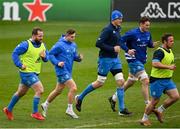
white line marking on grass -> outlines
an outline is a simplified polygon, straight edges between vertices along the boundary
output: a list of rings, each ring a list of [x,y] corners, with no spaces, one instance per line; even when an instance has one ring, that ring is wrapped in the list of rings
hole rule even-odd
[[[117,122],[101,123],[99,124],[94,124],[88,125],[88,124],[80,126],[76,126],[75,128],[88,128],[100,126],[114,125],[121,123],[136,123],[141,119],[137,120],[124,120]],[[176,118],[180,117],[180,115],[178,115],[174,116],[167,117],[164,119],[169,119]],[[152,120],[157,120],[155,118],[153,119],[152,117]]]

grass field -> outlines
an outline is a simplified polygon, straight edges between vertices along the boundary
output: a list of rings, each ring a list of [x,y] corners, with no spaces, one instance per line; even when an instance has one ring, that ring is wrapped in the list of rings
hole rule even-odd
[[[33,91],[31,90],[18,102],[13,111],[15,117],[15,121],[8,121],[2,111],[0,113],[0,128],[71,128],[75,127],[106,128],[124,128],[129,127],[140,128],[138,121],[142,117],[144,109],[144,102],[141,93],[141,88],[140,83],[136,83],[136,85],[128,90],[125,95],[125,103],[129,110],[134,112],[133,117],[121,117],[111,111],[107,98],[113,94],[116,88],[114,79],[110,73],[104,87],[95,91],[86,97],[82,106],[82,112],[80,113],[75,110],[80,117],[79,119],[75,120],[65,115],[65,111],[67,106],[67,88],[49,107],[47,120],[43,121],[38,121],[30,117],[32,106]],[[95,46],[95,42],[101,30],[107,23],[103,22],[53,22],[43,23],[33,22],[35,23],[27,22],[0,22],[0,109],[8,105],[12,95],[17,89],[19,81],[18,69],[14,65],[11,59],[11,53],[16,45],[23,40],[28,39],[31,35],[31,31],[34,26],[40,26],[44,31],[45,36],[44,39],[48,49],[58,40],[59,36],[69,28],[75,28],[77,31],[77,36],[76,40],[80,53],[83,53],[84,59],[82,63],[75,63],[73,73],[73,77],[78,86],[78,94],[90,83],[96,79],[97,75],[97,64],[98,50]],[[175,37],[174,51],[177,68],[174,74],[173,80],[175,81],[179,90],[180,90],[180,78],[179,80],[180,72],[180,23],[152,23],[151,30],[154,41],[160,40],[161,35],[165,32],[172,32]],[[165,112],[165,121],[162,125],[156,120],[153,114],[150,118],[153,124],[151,127],[157,128],[173,128],[180,127],[180,101],[179,101]],[[56,79],[53,67],[49,61],[48,63],[44,64],[40,78],[44,85],[45,91],[40,101],[43,102],[54,87],[56,83]],[[149,73],[151,68],[151,61],[153,49],[148,50],[148,61],[146,65],[147,72]],[[124,58],[123,50],[120,54],[123,64],[123,70],[126,78],[128,74],[127,64]],[[137,23],[123,23],[123,27],[122,34],[129,29],[137,26]],[[164,100],[166,96],[165,95],[161,98]]]

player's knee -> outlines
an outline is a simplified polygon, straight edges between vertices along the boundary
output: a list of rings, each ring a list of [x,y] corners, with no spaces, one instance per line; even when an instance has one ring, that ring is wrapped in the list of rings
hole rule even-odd
[[[116,73],[118,74],[114,75],[114,77],[116,81],[121,80],[121,81],[125,79],[124,78],[122,72],[120,73]]]
[[[104,86],[103,85],[105,82],[107,78],[108,77],[104,76],[98,75],[96,83],[95,81],[94,84],[98,87]]]
[[[117,80],[116,82],[118,87],[120,87],[124,86],[125,80],[123,79],[121,80]]]
[[[40,94],[43,94],[44,93],[44,89],[43,88],[40,92]]]
[[[178,93],[177,100],[179,100],[180,99],[180,95]]]
[[[134,76],[129,76],[127,80],[129,84],[130,83],[131,84],[132,82],[132,84],[138,80],[139,79]]]
[[[97,80],[96,81],[92,83],[93,88],[97,89],[98,88],[102,87],[104,83],[105,82],[101,82]]]
[[[40,90],[38,94],[41,95],[44,93],[44,90],[41,90],[41,92]]]
[[[179,94],[178,96],[175,97],[175,101],[178,101],[180,98]]]
[[[149,79],[145,79],[144,84],[147,86],[149,86]]]
[[[99,87],[101,87],[105,84],[100,82],[99,85]]]
[[[174,95],[172,99],[175,101],[178,101],[180,98],[179,94],[175,94],[177,95]]]
[[[73,87],[70,89],[72,93],[73,91],[74,93],[77,91],[77,87]]]
[[[149,85],[149,79],[147,74],[144,70],[142,73],[138,75],[138,77],[140,81],[145,83],[146,85],[148,83]]]
[[[41,96],[44,92],[44,90],[42,89],[38,89],[40,90],[37,90],[35,94],[38,96]]]
[[[17,96],[22,97],[26,94],[24,93],[18,93]]]
[[[27,92],[20,92],[18,91],[14,94],[20,97],[24,96],[26,93]]]
[[[141,81],[143,85],[144,86],[148,87],[149,85],[149,80],[150,79],[146,78],[142,80]]]
[[[103,86],[104,84],[104,82],[98,82],[97,86],[98,88]]]
[[[122,72],[121,73],[117,73],[114,77],[118,86],[123,86],[125,82]]]

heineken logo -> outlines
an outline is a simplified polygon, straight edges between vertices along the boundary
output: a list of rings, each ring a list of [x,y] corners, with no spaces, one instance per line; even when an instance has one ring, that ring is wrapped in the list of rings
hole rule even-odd
[[[11,2],[3,2],[4,12],[4,14],[2,20],[16,21],[20,21],[21,19],[22,18],[18,15],[20,14],[19,11],[19,6],[22,6],[29,12],[28,21],[33,21],[37,20],[42,22],[46,21],[46,12],[54,5],[51,3],[43,3],[42,0],[35,0],[32,2],[24,2],[23,5],[19,5],[18,2],[15,1]]]

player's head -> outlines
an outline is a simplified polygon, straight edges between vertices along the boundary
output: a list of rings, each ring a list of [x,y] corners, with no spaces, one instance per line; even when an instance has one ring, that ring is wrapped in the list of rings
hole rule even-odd
[[[150,19],[147,17],[145,16],[140,18],[139,23],[141,31],[145,32],[149,30],[150,26]]]
[[[66,40],[71,42],[75,40],[76,32],[74,29],[68,29],[65,36]]]
[[[113,24],[113,25],[118,26],[120,26],[122,22],[123,15],[120,11],[116,10],[112,11],[111,17],[111,20]]]
[[[163,45],[168,49],[172,48],[172,47],[174,43],[174,39],[173,35],[169,33],[165,33],[161,38]]]
[[[37,27],[35,27],[34,29],[33,27],[32,34],[32,40],[33,40],[38,43],[41,43],[43,39],[43,30],[41,28]]]

